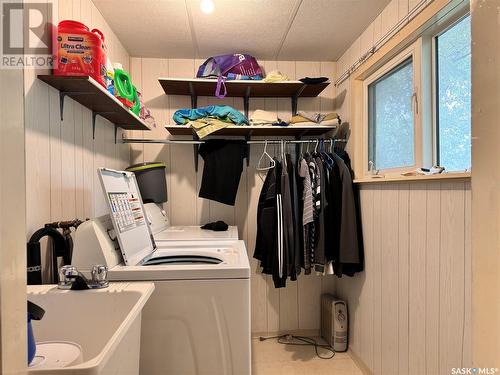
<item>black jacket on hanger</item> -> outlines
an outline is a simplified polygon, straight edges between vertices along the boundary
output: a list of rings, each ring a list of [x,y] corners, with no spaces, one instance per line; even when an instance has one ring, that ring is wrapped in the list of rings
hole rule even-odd
[[[357,237],[357,241],[359,256],[359,263],[348,263],[343,265],[342,270],[343,274],[350,276],[354,276],[354,273],[358,272],[362,272],[364,269],[364,246],[362,228],[361,212],[360,199],[360,195],[358,186],[352,183],[352,180],[354,180],[354,172],[351,166],[351,161],[349,156],[347,152],[343,149],[336,152],[339,157],[343,160],[348,169],[350,173],[352,189],[354,197],[354,202],[356,217]]]
[[[283,233],[284,224],[283,221],[283,210],[281,189],[282,181],[282,167],[280,162],[275,159],[275,167],[269,170],[266,176],[259,198],[257,213],[257,234],[254,254],[254,258],[261,261],[262,273],[272,275],[275,288],[286,287],[287,269],[286,265],[288,256]]]
[[[315,263],[315,270],[318,272],[323,272],[326,261],[326,242],[325,231],[328,229],[325,227],[326,219],[325,214],[326,214],[328,202],[327,202],[325,193],[326,191],[326,182],[327,180],[325,171],[326,171],[324,164],[319,154],[315,154],[313,157],[317,167],[317,174],[319,175],[320,183],[320,207],[319,214],[315,222],[316,228],[315,232],[316,238]]]
[[[355,272],[359,272],[363,270],[364,256],[362,242],[362,236],[359,216],[359,205],[355,197],[354,187],[352,181],[352,175],[350,169],[339,155],[333,154],[333,158],[338,168],[341,185],[341,192],[336,192],[337,196],[341,195],[341,199],[337,202],[341,203],[339,242],[338,257],[335,261],[335,273],[339,276],[344,275],[353,276]],[[335,186],[338,189],[340,185]]]
[[[290,256],[289,261],[291,266],[289,274],[292,281],[296,280],[301,271],[301,260],[303,252],[303,237],[300,235],[303,234],[302,227],[302,214],[299,210],[299,198],[298,170],[295,162],[290,154],[286,154],[286,159],[290,193],[291,212],[292,222],[292,231],[291,238],[293,242],[290,251]]]
[[[294,227],[291,190],[290,177],[288,173],[288,167],[283,167],[282,165],[281,182],[279,192],[281,193],[282,217],[283,229],[282,227],[284,253],[285,271],[285,275],[291,277],[291,280],[296,280],[296,273],[294,261],[295,255],[295,248]]]
[[[325,266],[331,262],[335,273],[339,278],[343,275],[352,276],[357,272],[362,272],[364,265],[364,258],[358,190],[352,181],[353,177],[348,154],[339,150],[337,154],[316,153],[312,156],[304,155],[313,184],[313,222],[308,222],[309,227],[303,226],[303,178],[299,176],[297,166],[293,157],[287,154],[281,161],[274,159],[276,166],[268,171],[259,198],[257,213],[257,234],[254,257],[260,261],[263,273],[272,275],[275,288],[285,287],[287,278],[296,280],[307,257],[310,257],[310,264],[318,272],[325,272]],[[306,269],[305,273],[311,272]]]

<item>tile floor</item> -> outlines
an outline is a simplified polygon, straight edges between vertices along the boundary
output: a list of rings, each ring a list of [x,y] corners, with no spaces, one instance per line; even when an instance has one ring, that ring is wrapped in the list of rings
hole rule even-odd
[[[306,375],[310,374],[319,375],[364,375],[347,353],[336,353],[332,359],[321,359],[317,357],[313,346],[291,346],[278,344],[276,339],[261,341],[258,338],[252,339],[252,375]],[[320,354],[325,355],[330,353],[320,349]]]

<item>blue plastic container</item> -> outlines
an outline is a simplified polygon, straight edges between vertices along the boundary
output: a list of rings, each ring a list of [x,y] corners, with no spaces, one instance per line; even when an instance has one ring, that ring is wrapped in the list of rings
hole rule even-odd
[[[28,353],[28,365],[32,362],[35,356],[36,352],[36,345],[32,327],[31,318],[31,314],[27,312],[27,333]]]

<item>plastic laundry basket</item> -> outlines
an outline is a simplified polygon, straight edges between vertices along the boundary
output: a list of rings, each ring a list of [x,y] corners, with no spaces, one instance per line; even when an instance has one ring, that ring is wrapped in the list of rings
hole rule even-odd
[[[162,203],[167,201],[167,188],[165,174],[166,165],[161,162],[149,162],[132,165],[125,170],[135,173],[139,189],[144,203]]]

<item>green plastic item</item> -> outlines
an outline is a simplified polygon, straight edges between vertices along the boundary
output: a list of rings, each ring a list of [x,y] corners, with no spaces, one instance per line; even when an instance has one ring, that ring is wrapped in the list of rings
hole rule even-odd
[[[134,94],[137,95],[129,74],[125,71],[121,69],[117,69],[115,68],[114,72],[114,76],[115,96],[120,97],[126,99],[131,102],[134,102]]]
[[[131,172],[144,171],[149,169],[158,168],[165,168],[167,164],[160,162],[151,162],[147,163],[142,163],[133,165],[126,168],[126,170]]]
[[[139,116],[140,112],[140,102],[136,87],[134,85],[133,87],[133,101],[134,105],[132,106],[130,110],[135,114],[138,116]]]

